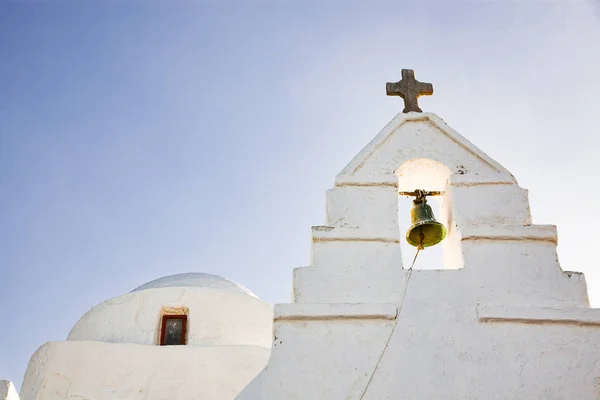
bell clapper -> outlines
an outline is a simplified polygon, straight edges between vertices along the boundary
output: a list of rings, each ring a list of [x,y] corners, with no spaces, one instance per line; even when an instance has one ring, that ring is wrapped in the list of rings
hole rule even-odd
[[[422,227],[419,233],[419,243],[417,247],[419,251],[424,249],[423,245],[425,237],[425,236],[422,231]]]

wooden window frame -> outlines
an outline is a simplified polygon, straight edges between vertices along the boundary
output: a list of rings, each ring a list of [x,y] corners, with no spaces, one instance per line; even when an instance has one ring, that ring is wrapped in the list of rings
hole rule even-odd
[[[178,319],[182,320],[182,330],[181,343],[178,345],[187,345],[187,315],[183,314],[163,314],[161,322],[161,331],[159,345],[164,346],[165,345],[164,341],[166,332],[166,323],[168,319]]]

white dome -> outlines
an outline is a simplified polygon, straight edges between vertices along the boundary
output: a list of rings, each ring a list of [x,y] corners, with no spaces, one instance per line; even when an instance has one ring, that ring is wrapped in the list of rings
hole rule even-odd
[[[243,286],[235,282],[217,275],[205,273],[184,273],[162,277],[140,286],[132,291],[133,292],[149,289],[157,288],[178,287],[204,287],[218,289],[240,294],[244,294],[256,297],[252,292]]]
[[[248,293],[239,285],[220,277],[207,274],[182,274],[155,280],[129,293],[115,297],[97,305],[82,316],[72,329],[68,337],[68,341],[91,341],[111,343],[126,343],[146,345],[156,345],[161,327],[161,316],[176,311],[183,311],[187,317],[187,346],[213,346],[248,345],[270,347],[272,340],[273,307]]]

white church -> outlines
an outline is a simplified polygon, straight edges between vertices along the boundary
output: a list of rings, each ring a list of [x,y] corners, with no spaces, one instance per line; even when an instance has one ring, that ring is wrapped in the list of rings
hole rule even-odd
[[[292,303],[269,305],[241,285],[219,276],[194,272],[161,278],[93,307],[75,324],[65,341],[45,343],[32,356],[19,394],[9,381],[0,381],[0,400],[411,400],[600,400],[600,309],[590,309],[585,279],[581,273],[562,270],[557,257],[557,227],[532,224],[527,190],[520,187],[513,175],[434,114],[421,112],[417,102],[418,96],[433,93],[433,86],[416,81],[412,70],[402,70],[402,81],[386,85],[388,94],[402,97],[406,106],[335,178],[333,188],[326,192],[326,224],[312,227],[311,265],[294,269]],[[443,246],[444,261],[438,270],[418,270],[402,264],[400,242],[407,239],[419,251],[433,245]],[[414,196],[413,225],[407,235],[398,228],[398,194]],[[435,196],[441,200],[441,210],[432,215],[426,199]]]

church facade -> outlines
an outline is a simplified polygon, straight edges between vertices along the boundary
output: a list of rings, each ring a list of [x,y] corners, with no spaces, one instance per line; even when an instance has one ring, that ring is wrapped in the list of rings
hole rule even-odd
[[[400,399],[479,400],[483,399],[600,400],[600,310],[589,307],[585,278],[581,273],[564,271],[557,260],[557,227],[532,224],[527,191],[520,187],[512,174],[432,113],[420,112],[416,99],[434,89],[414,80],[413,72],[403,72],[403,81],[388,85],[388,94],[402,96],[406,106],[335,178],[334,185],[326,194],[326,224],[312,228],[311,265],[294,269],[292,303],[269,305],[238,284],[214,275],[195,273],[162,278],[90,309],[72,329],[66,341],[44,344],[32,357],[19,395],[7,381],[0,381],[0,399],[17,400],[201,399],[212,400],[396,400]],[[398,196],[418,189],[440,196],[442,207],[436,217],[446,228],[443,269],[417,270],[402,265],[398,219]]]

